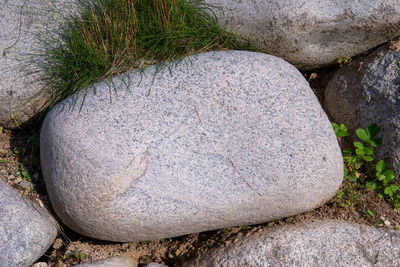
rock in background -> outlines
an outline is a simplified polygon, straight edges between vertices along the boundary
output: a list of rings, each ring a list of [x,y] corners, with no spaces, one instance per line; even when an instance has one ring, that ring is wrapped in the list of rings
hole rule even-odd
[[[248,38],[269,50],[273,55],[284,58],[299,68],[304,70],[320,68],[335,64],[340,57],[358,55],[400,35],[400,4],[398,0],[363,0],[359,1],[347,0],[256,0],[252,1],[232,0],[205,0],[205,2],[217,6],[213,10],[222,25],[229,30]]]
[[[400,173],[400,43],[392,43],[392,46],[385,46],[378,49],[366,57],[362,57],[352,62],[351,64],[340,69],[329,82],[325,91],[325,108],[336,123],[343,123],[354,133],[357,128],[365,128],[373,123],[377,123],[381,130],[380,135],[384,144],[377,150],[379,156],[387,161],[395,170],[396,174]]]
[[[269,228],[263,232],[242,238],[236,243],[223,248],[214,249],[208,252],[201,258],[183,265],[196,267],[215,266],[227,267],[234,266],[400,266],[400,232],[380,229],[368,226],[353,224],[348,222],[332,220],[325,221],[319,220],[314,222],[304,222],[300,224]]]
[[[84,263],[76,265],[73,266],[76,267],[137,267],[138,265],[137,261],[131,257],[129,256],[117,256],[113,257],[101,260],[95,261],[88,263]]]
[[[31,55],[38,53],[40,45],[39,36],[42,38],[52,30],[50,30],[56,20],[59,13],[58,9],[63,10],[63,15],[66,11],[70,12],[73,0],[2,0],[0,3],[0,126],[12,129],[21,125],[35,115],[40,111],[40,107],[47,99],[35,99],[35,102],[30,99],[37,94],[43,86],[43,82],[40,81],[40,74],[38,66],[33,62],[37,59]]]
[[[255,224],[300,213],[314,208],[329,200],[340,186],[343,176],[343,162],[336,138],[330,123],[308,83],[297,69],[283,60],[267,54],[238,51],[204,53],[191,57],[170,69],[166,68],[156,74],[157,65],[150,67],[142,73],[128,73],[95,85],[96,94],[90,89],[81,110],[79,100],[76,109],[70,110],[71,97],[54,107],[47,115],[41,131],[41,162],[47,189],[54,209],[63,222],[75,231],[94,238],[117,241],[152,240],[239,225]],[[110,88],[113,95],[110,103]]]
[[[47,213],[31,201],[23,199],[19,194],[1,179],[0,180],[0,266],[29,266],[42,256],[55,240],[58,230],[58,226],[55,220]]]

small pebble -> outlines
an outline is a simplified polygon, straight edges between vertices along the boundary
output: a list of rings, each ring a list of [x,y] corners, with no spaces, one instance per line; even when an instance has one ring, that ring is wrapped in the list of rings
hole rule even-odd
[[[30,191],[32,186],[32,184],[31,183],[24,180],[20,180],[22,181],[18,182],[18,185],[25,190],[26,190]]]
[[[32,267],[48,267],[48,264],[44,262],[38,262],[34,264],[33,263]]]
[[[162,264],[156,263],[153,262],[153,263],[146,264],[148,265],[145,267],[169,267],[167,266]]]
[[[57,250],[58,249],[62,247],[63,243],[63,242],[61,238],[57,238],[53,244],[53,248]]]

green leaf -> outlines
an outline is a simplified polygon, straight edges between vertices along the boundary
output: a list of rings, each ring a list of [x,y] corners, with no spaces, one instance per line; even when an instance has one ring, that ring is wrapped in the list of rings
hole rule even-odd
[[[366,131],[362,129],[357,129],[356,132],[357,135],[361,140],[366,141],[368,142],[370,139],[370,137]]]
[[[362,149],[365,147],[363,143],[359,142],[355,142],[353,143],[355,147]]]
[[[374,160],[373,157],[369,156],[365,156],[363,155],[362,157],[365,161],[370,162]]]
[[[340,124],[340,127],[338,124],[334,123],[332,123],[332,126],[335,133],[336,137],[341,137],[348,136],[349,134],[347,130],[347,128],[344,124]]]
[[[333,129],[335,133],[339,130],[339,127],[337,123],[331,123]]]
[[[366,181],[366,186],[368,189],[375,190],[377,189],[377,185],[376,181],[368,181],[367,183]]]
[[[340,130],[345,131],[347,131],[347,128],[343,123],[339,125],[341,126],[340,127],[339,126]]]
[[[373,149],[372,149],[369,147],[365,146],[363,149],[365,154],[368,155],[373,155]]]
[[[351,155],[353,153],[351,149],[348,148],[343,150],[343,155],[346,156]]]
[[[383,174],[379,174],[376,176],[378,180],[382,181],[387,177]]]
[[[392,185],[390,186],[385,188],[384,192],[385,194],[391,196],[389,197],[393,197],[395,193],[398,189],[398,186],[394,185]]]
[[[383,185],[385,186],[389,184],[393,179],[394,178],[390,177],[385,176],[385,179],[383,181]]]
[[[4,164],[9,163],[11,162],[7,160],[0,160],[0,164]]]
[[[368,127],[367,128],[367,132],[370,137],[370,139],[375,137],[379,131],[380,130],[377,124],[375,123],[373,124]]]
[[[384,185],[386,185],[394,179],[394,174],[393,170],[389,169],[386,170],[381,174],[385,176],[384,180],[383,181]]]
[[[357,150],[356,148],[356,154],[359,155],[365,155],[365,153],[363,149],[358,148]]]
[[[357,177],[353,171],[349,173],[347,177],[349,181],[354,182],[355,182],[357,181]]]
[[[373,213],[369,208],[366,212],[369,216],[374,217],[374,214]]]
[[[386,176],[393,176],[394,178],[394,171],[391,169],[387,169],[383,171],[383,174]]]
[[[386,162],[383,160],[379,160],[376,165],[376,169],[378,173],[381,173],[386,167]]]

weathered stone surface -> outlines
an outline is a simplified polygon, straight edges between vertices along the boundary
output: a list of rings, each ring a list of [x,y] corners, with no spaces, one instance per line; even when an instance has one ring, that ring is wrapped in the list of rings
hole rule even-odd
[[[46,28],[51,28],[55,21],[58,14],[56,10],[72,6],[72,0],[0,0],[0,125],[9,128],[15,128],[26,121],[38,112],[41,101],[38,100],[27,103],[32,97],[40,91],[42,84],[39,80],[38,66],[33,63],[33,59],[30,55],[38,53],[39,42],[38,35],[42,37],[50,32]]]
[[[152,240],[238,225],[255,224],[303,212],[315,208],[331,198],[342,182],[343,166],[341,154],[330,123],[307,82],[296,68],[281,59],[265,54],[240,51],[206,53],[191,57],[177,66],[162,70],[155,75],[156,67],[150,67],[142,73],[129,73],[114,78],[112,85],[107,81],[95,85],[97,95],[90,89],[81,111],[78,107],[69,111],[70,98],[54,107],[45,119],[41,134],[41,163],[46,184],[53,207],[63,222],[76,231],[95,238],[117,241]],[[110,88],[113,96],[110,104]]]
[[[357,128],[365,128],[373,123],[377,123],[381,130],[380,135],[384,144],[377,150],[379,156],[385,159],[395,170],[398,175],[400,172],[400,48],[399,44],[393,44],[391,48],[387,46],[380,48],[366,57],[355,60],[350,64],[340,69],[329,82],[325,91],[325,107],[328,112],[336,122],[346,124],[349,129],[354,133]]]
[[[117,257],[113,257],[101,260],[91,262],[87,263],[78,264],[73,266],[77,267],[137,267],[138,265],[137,261],[131,257],[129,256],[115,256]]]
[[[32,264],[43,255],[53,242],[57,234],[58,227],[56,221],[48,214],[39,207],[30,201],[23,199],[20,195],[1,179],[0,180],[0,266],[28,266]]]
[[[385,230],[367,226],[354,224],[342,221],[329,220],[325,221],[306,222],[301,224],[281,227],[274,227],[248,237],[242,238],[236,243],[223,248],[215,249],[208,252],[200,258],[183,266],[219,266],[223,267],[227,266],[400,266],[400,232]]]
[[[335,64],[338,58],[349,55],[354,56],[373,48],[395,37],[400,35],[400,5],[398,0],[363,0],[359,1],[345,0],[257,0],[250,1],[234,0],[205,0],[205,2],[214,4],[219,8],[213,8],[221,24],[229,30],[249,38],[267,49],[274,55],[284,58],[301,69],[313,69]]]
[[[166,265],[155,263],[150,263],[145,266],[147,267],[168,267]]]

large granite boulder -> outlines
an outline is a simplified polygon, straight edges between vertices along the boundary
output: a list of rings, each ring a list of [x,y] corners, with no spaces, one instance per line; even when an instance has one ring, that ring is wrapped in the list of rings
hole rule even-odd
[[[29,266],[42,256],[54,241],[57,235],[58,227],[57,223],[52,217],[40,207],[28,200],[23,199],[19,194],[1,179],[0,180],[0,266]]]
[[[400,43],[394,43],[390,46],[385,46],[378,49],[366,57],[359,58],[348,65],[340,69],[329,82],[325,91],[324,103],[326,109],[336,122],[346,124],[353,134],[357,128],[365,128],[373,123],[377,123],[380,128],[380,134],[383,142],[382,147],[377,150],[379,156],[385,159],[396,172],[398,175],[400,172]]]
[[[395,37],[400,35],[400,5],[398,0],[363,0],[359,1],[349,0],[257,0],[250,1],[233,0],[205,0],[206,3],[216,5],[212,10],[217,16],[221,25],[234,32],[248,38],[267,49],[274,55],[284,58],[301,69],[315,69],[335,64],[340,57],[357,55],[375,47]]]
[[[40,38],[44,38],[46,34],[50,34],[52,27],[55,27],[57,19],[60,19],[60,10],[65,9],[69,12],[71,9],[73,0],[0,0],[0,125],[10,129],[15,128],[21,125],[39,112],[41,107],[45,100],[37,98],[32,99],[42,88],[44,83],[40,81],[41,75],[36,60],[33,55],[38,53],[41,46]]]
[[[313,222],[306,222],[296,225],[273,227],[247,237],[243,237],[235,243],[223,248],[213,249],[198,259],[183,265],[193,267],[218,266],[222,267],[237,266],[372,266],[400,266],[400,232],[389,230],[378,229],[373,227],[333,220],[325,221],[320,220]]]
[[[330,199],[341,184],[343,175],[343,162],[338,144],[329,121],[305,79],[297,69],[283,60],[267,54],[239,51],[204,53],[188,58],[176,66],[160,69],[154,65],[140,73],[131,72],[97,84],[88,93],[82,106],[79,99],[74,109],[71,104],[75,102],[72,96],[54,107],[47,115],[41,131],[41,162],[46,185],[54,209],[64,223],[77,232],[94,238],[117,241],[152,240],[238,225],[255,224],[300,213],[315,208]]]

